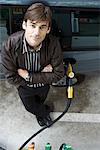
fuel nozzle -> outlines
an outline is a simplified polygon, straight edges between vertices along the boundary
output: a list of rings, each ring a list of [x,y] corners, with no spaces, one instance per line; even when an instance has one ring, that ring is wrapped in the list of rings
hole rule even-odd
[[[68,68],[66,72],[66,73],[69,78],[73,78],[74,76],[74,74],[72,66],[70,62],[68,64]]]
[[[64,65],[66,65],[67,66],[66,71],[66,76],[70,78],[73,78],[74,77],[73,66],[76,62],[77,61],[73,58],[64,58],[63,61],[64,61]]]
[[[66,68],[66,73],[65,71],[66,75],[66,79],[67,91],[67,96],[69,99],[73,98],[73,92],[72,79],[73,79],[75,74],[74,75],[73,68],[73,64],[77,63],[75,62],[77,61],[73,58],[66,58],[62,61],[64,61],[64,65],[68,66]]]

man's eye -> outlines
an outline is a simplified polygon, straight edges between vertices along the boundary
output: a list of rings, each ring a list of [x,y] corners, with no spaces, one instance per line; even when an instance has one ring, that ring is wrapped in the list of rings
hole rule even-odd
[[[35,28],[35,25],[32,25],[33,28]]]
[[[40,29],[42,30],[46,29],[46,26],[41,26]]]

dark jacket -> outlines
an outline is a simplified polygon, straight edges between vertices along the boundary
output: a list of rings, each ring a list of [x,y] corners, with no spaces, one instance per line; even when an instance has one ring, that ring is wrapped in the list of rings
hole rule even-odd
[[[47,35],[45,39],[42,44],[42,47],[40,51],[40,58],[41,70],[46,66],[49,64],[51,64],[53,68],[53,72],[44,73],[44,72],[33,73],[32,76],[32,83],[38,83],[51,84],[52,82],[56,82],[62,78],[64,74],[63,59],[61,49],[59,42],[59,40],[55,37],[51,35]],[[19,68],[23,69],[27,69],[25,68],[24,59],[24,54],[22,53],[23,49],[23,41],[24,31],[20,31],[11,35],[5,43],[4,43],[1,55],[2,59],[2,64],[4,68],[4,72],[8,82],[18,87],[21,85],[25,85],[26,83],[26,82],[23,78],[19,76],[17,71]]]

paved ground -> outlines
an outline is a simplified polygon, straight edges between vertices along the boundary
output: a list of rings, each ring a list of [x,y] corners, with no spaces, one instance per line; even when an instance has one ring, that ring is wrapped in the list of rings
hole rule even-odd
[[[72,146],[74,150],[99,150],[100,148],[100,72],[96,71],[98,72],[91,72],[86,74],[83,82],[74,86],[74,98],[72,102],[72,104],[67,114],[58,122],[55,125],[44,131],[31,141],[32,142],[34,141],[36,146],[35,150],[43,150],[47,142],[50,142],[52,146],[52,150],[59,150],[60,145],[65,142],[65,143],[70,145]],[[40,129],[39,125],[38,125],[34,116],[25,110],[20,100],[16,89],[5,81],[0,81],[0,147],[4,148],[7,150],[18,150],[19,147],[34,133]],[[47,98],[47,103],[49,102],[53,102],[54,104],[55,112],[51,113],[51,115],[53,119],[57,117],[63,110],[65,107],[67,102],[66,95],[66,91],[65,87],[51,87],[49,94]],[[27,147],[23,150],[27,150]]]

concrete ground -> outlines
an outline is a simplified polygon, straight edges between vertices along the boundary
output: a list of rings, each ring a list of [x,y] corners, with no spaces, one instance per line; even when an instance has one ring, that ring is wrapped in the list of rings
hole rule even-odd
[[[28,143],[35,142],[35,150],[44,150],[47,142],[50,142],[52,146],[52,150],[59,150],[60,144],[65,143],[72,146],[74,150],[99,150],[100,148],[100,72],[96,71],[94,72],[90,72],[85,74],[85,76],[84,81],[79,83],[74,86],[74,99],[72,100],[72,104],[67,114],[66,115],[51,127],[45,130],[38,135]],[[18,150],[18,149],[29,137],[40,129],[41,129],[36,120],[35,116],[26,111],[19,97],[16,89],[12,86],[8,84],[5,80],[1,80],[0,83],[0,147],[4,148],[6,150]],[[67,102],[66,93],[66,88],[64,87],[55,87],[51,86],[51,87],[46,103],[52,103],[53,101],[54,107],[54,112],[50,114],[54,120],[65,108]],[[25,150],[27,150],[28,145],[27,144]]]

